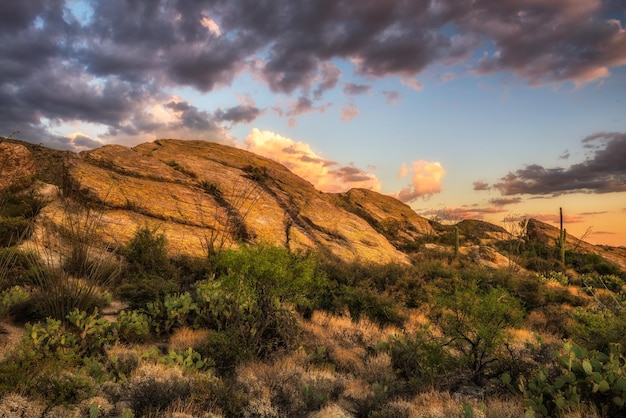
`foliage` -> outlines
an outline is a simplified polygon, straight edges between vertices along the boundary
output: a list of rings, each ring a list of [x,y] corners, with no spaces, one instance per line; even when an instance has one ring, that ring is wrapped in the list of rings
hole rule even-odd
[[[194,317],[198,311],[198,307],[189,293],[166,295],[163,301],[158,300],[154,302],[149,302],[143,311],[149,319],[151,329],[158,335],[165,333],[170,333],[174,328],[187,325],[188,321],[192,322]]]
[[[393,336],[388,345],[388,349],[394,371],[398,377],[404,381],[405,390],[414,394],[421,386],[434,384],[442,374],[451,369],[455,364],[454,360],[451,355],[445,348],[442,341],[434,337],[428,328],[419,330],[414,336]]]
[[[519,382],[519,387],[527,403],[529,409],[544,416],[552,416],[563,413],[579,405],[583,402],[589,402],[604,416],[622,416],[626,402],[626,358],[622,346],[618,344],[611,344],[607,352],[595,351],[589,351],[577,345],[566,342],[558,355],[558,365],[554,365],[554,370],[550,370],[545,366],[540,367],[534,376],[527,381],[523,379]],[[504,374],[503,381],[510,384],[510,378]]]
[[[121,251],[129,265],[128,269],[130,273],[144,273],[156,275],[160,275],[169,273],[171,269],[170,263],[167,254],[167,241],[164,234],[157,234],[157,230],[144,226],[136,231],[133,237]]]
[[[442,292],[432,316],[435,322],[441,329],[447,341],[446,346],[459,354],[459,364],[469,371],[471,380],[478,382],[490,374],[489,366],[498,362],[498,354],[504,347],[507,337],[509,328],[519,325],[522,319],[522,310],[518,301],[507,292],[497,288],[492,288],[487,291],[481,291],[475,283],[457,283],[453,290]]]
[[[577,272],[583,274],[614,275],[620,277],[626,281],[626,273],[617,265],[606,260],[598,254],[590,253],[584,253],[572,251],[566,251],[566,262],[568,266],[572,268]]]
[[[562,272],[554,271],[550,271],[546,274],[536,274],[537,279],[543,283],[551,282],[555,282],[565,286],[569,284],[569,278]]]
[[[190,380],[184,377],[179,369],[160,365],[144,364],[134,371],[132,376],[128,383],[128,395],[133,413],[137,416],[142,416],[154,413],[165,408],[176,400],[189,398],[191,391],[191,385]]]
[[[0,217],[0,247],[8,247],[16,245],[28,234],[30,226],[29,220],[22,217],[10,217],[4,218]]]
[[[582,282],[586,288],[599,289],[605,289],[615,293],[617,293],[621,291],[625,283],[623,279],[613,274],[599,274],[586,274],[581,277]]]
[[[144,274],[139,274],[135,275],[130,275],[123,280],[126,281],[117,288],[117,293],[122,301],[128,302],[129,308],[134,310],[143,309],[150,303],[156,303],[166,297],[166,295],[179,291],[179,286],[174,282],[159,276]]]
[[[313,287],[315,276],[315,267],[313,258],[292,255],[282,248],[261,246],[253,247],[246,246],[237,251],[231,250],[224,252],[218,261],[218,269],[221,273],[218,279],[218,290],[224,292],[227,299],[231,301],[225,312],[211,312],[212,306],[208,306],[211,318],[220,318],[218,326],[222,329],[231,328],[238,334],[242,348],[256,356],[264,357],[278,349],[291,346],[295,338],[295,317],[289,309],[288,304],[306,303],[305,297]]]
[[[117,331],[120,340],[130,343],[143,342],[147,340],[150,334],[150,322],[148,316],[144,313],[133,310],[123,310],[118,314],[116,322],[113,325]]]
[[[30,298],[30,293],[21,286],[14,286],[0,293],[0,319],[8,313],[12,306],[22,303],[26,301]]]
[[[189,371],[206,371],[215,365],[211,359],[203,358],[201,354],[190,347],[186,350],[182,352],[178,352],[171,349],[168,354],[164,359],[163,363],[170,365],[170,364],[178,366]]]
[[[626,335],[623,333],[626,328],[626,312],[614,312],[606,308],[584,309],[579,308],[572,311],[571,316],[574,321],[570,323],[567,329],[572,339],[578,343],[590,348],[605,351],[607,350],[611,343],[617,343],[626,344]]]

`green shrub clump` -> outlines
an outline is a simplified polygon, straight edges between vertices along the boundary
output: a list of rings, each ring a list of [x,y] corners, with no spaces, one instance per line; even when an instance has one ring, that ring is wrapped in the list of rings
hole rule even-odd
[[[556,416],[573,409],[580,409],[581,403],[588,403],[600,416],[623,416],[625,412],[626,398],[626,357],[622,346],[618,344],[611,344],[607,352],[595,351],[590,351],[566,341],[557,357],[558,363],[549,368],[543,365],[530,380],[520,380],[519,387],[526,401],[528,409],[544,416]],[[510,377],[506,374],[502,379],[510,385]]]

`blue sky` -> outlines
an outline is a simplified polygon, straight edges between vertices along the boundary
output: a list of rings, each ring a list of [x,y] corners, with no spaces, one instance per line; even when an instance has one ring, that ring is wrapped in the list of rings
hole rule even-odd
[[[552,223],[562,205],[570,233],[581,235],[591,228],[588,241],[626,246],[626,8],[621,0],[596,0],[425,0],[421,1],[283,0],[260,2],[251,0],[153,1],[32,0],[0,3],[0,134],[58,148],[79,151],[113,143],[132,145],[165,137],[211,140],[238,146],[279,161],[324,191],[341,192],[353,187],[365,187],[398,197],[424,216],[455,220],[470,217],[501,224],[504,218],[533,216]]]

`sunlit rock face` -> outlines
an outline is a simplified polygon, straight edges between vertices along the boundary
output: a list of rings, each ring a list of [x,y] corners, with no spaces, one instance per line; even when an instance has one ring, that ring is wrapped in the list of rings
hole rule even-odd
[[[95,200],[106,208],[103,215],[103,236],[123,243],[130,238],[138,227],[149,225],[166,235],[171,248],[183,253],[206,254],[207,246],[226,247],[243,243],[262,243],[284,246],[293,251],[317,250],[329,253],[347,261],[366,260],[382,263],[407,261],[406,255],[397,249],[388,237],[392,236],[380,225],[399,224],[396,233],[406,239],[428,231],[429,223],[397,200],[373,192],[356,190],[343,196],[321,192],[280,164],[241,149],[203,141],[160,140],[131,148],[113,145],[82,153],[68,163],[68,174],[76,188],[88,199]],[[359,213],[346,204],[346,200],[363,207]]]
[[[0,192],[11,185],[19,182],[35,174],[35,162],[31,153],[25,146],[18,144],[7,142],[0,142]]]

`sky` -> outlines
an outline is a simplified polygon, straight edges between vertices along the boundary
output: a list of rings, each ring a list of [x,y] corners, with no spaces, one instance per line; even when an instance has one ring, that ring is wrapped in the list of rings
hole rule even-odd
[[[320,190],[340,193],[359,186],[394,196],[425,217],[450,222],[472,217],[510,228],[515,220],[532,217],[557,226],[561,206],[567,231],[592,243],[626,246],[626,2],[622,0],[264,0],[23,0],[0,2],[0,136],[17,138],[59,149],[82,151],[110,144],[134,145],[161,138],[201,139],[236,146],[280,162]]]

